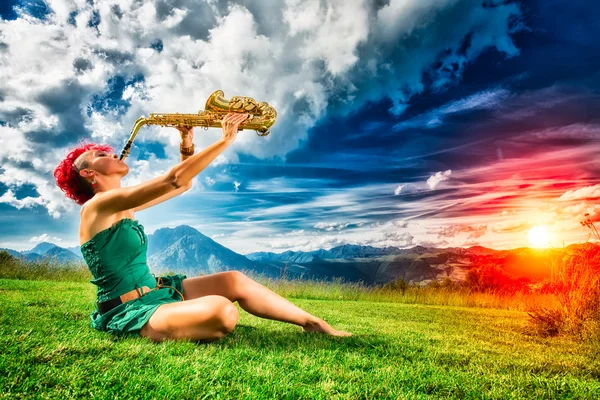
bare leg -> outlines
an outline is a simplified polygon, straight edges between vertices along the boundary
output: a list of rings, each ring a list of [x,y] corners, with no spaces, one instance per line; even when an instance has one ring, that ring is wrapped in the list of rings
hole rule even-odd
[[[312,331],[325,333],[336,336],[351,336],[352,333],[336,330],[323,320],[304,311],[286,299],[257,282],[244,275],[245,278],[240,279],[240,285],[243,289],[240,290],[241,295],[237,300],[239,305],[248,312],[259,317],[291,323],[301,326],[304,332]]]
[[[165,340],[189,340],[196,341],[203,340],[212,341],[220,339],[233,330],[238,320],[238,309],[230,300],[222,296],[213,295],[195,299],[160,305],[140,331],[140,336],[148,337],[153,341],[157,342]]]
[[[184,296],[187,300],[208,295],[220,295],[228,298],[233,302],[237,301],[241,308],[254,315],[263,318],[281,321],[298,325],[302,327],[304,332],[315,331],[337,336],[351,336],[351,333],[336,330],[323,320],[303,310],[271,290],[238,271],[225,271],[205,276],[183,279]]]

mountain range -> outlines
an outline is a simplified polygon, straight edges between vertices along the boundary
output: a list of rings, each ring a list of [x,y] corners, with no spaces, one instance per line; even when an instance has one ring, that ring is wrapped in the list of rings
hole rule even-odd
[[[175,272],[185,274],[189,277],[229,270],[251,271],[274,279],[284,276],[293,279],[316,279],[328,281],[341,278],[347,282],[361,282],[367,285],[382,284],[401,278],[407,282],[424,284],[436,279],[448,278],[454,281],[462,281],[470,269],[488,265],[499,267],[510,276],[517,278],[526,278],[537,281],[548,277],[550,273],[550,259],[563,249],[539,249],[521,248],[510,250],[496,250],[478,246],[466,248],[434,248],[419,246],[403,249],[391,246],[383,248],[346,244],[326,250],[322,249],[308,252],[285,251],[281,253],[265,252],[256,252],[243,255],[226,248],[188,225],[181,225],[174,228],[160,228],[148,236],[147,261],[151,271],[157,275]],[[30,250],[20,252],[10,249],[3,249],[13,256],[30,262],[42,259],[53,259],[61,263],[65,262],[84,263],[79,246],[65,248],[43,241]],[[570,247],[594,245],[589,243],[569,246]]]

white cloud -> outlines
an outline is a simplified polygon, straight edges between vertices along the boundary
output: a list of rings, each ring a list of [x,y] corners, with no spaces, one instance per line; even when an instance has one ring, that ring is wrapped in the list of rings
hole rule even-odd
[[[580,200],[600,198],[600,184],[596,184],[598,185],[589,186],[574,190],[569,190],[559,197],[558,201],[565,201]]]
[[[508,221],[503,221],[495,224],[490,227],[491,231],[496,233],[511,232],[519,232],[527,230],[532,226],[531,222],[527,221],[517,220],[506,220]]]
[[[220,154],[210,163],[208,167],[216,167],[222,164],[226,164],[230,162],[230,160],[226,159],[228,158]]]
[[[291,179],[283,177],[275,177],[264,180],[253,180],[246,185],[246,189],[257,192],[274,193],[287,193],[304,192],[319,191],[337,181],[326,178],[301,178]]]
[[[173,15],[168,16],[162,23],[165,28],[172,28],[179,24],[188,13],[189,11],[190,10],[186,9],[173,8]]]
[[[382,237],[382,239],[375,243],[370,245],[379,247],[394,246],[399,247],[403,247],[414,246],[414,241],[413,243],[414,236],[407,232],[402,233],[394,232],[385,232]]]
[[[317,229],[321,229],[327,231],[331,231],[335,230],[340,231],[349,226],[351,224],[350,223],[328,222],[320,222],[316,224],[313,227]]]
[[[268,102],[278,111],[278,120],[269,136],[261,137],[250,131],[239,131],[237,140],[208,166],[239,162],[239,151],[260,159],[282,158],[305,143],[308,129],[328,113],[352,112],[368,101],[390,97],[394,105],[390,111],[399,114],[406,106],[411,96],[424,90],[423,72],[430,72],[436,88],[460,78],[464,66],[486,48],[495,47],[510,57],[518,53],[508,35],[518,27],[519,7],[513,3],[485,9],[478,1],[391,0],[387,5],[364,0],[256,1],[245,3],[185,0],[163,3],[108,0],[100,2],[47,0],[52,12],[44,22],[26,16],[12,21],[0,20],[0,39],[8,48],[0,54],[0,117],[12,116],[8,126],[0,126],[0,181],[12,187],[0,199],[19,209],[42,205],[54,219],[75,210],[76,205],[55,186],[51,171],[78,139],[87,138],[113,145],[119,153],[136,118],[162,112],[198,113],[213,90],[223,89],[226,97],[241,95]],[[377,189],[379,196],[389,196],[390,186],[367,185],[347,193],[328,193],[307,202],[244,212],[250,218],[302,210],[347,213],[364,212],[365,220],[386,212],[373,209],[370,190]],[[148,160],[126,159],[131,171],[123,180],[124,187],[153,178],[179,162],[179,136],[173,128],[146,126],[139,133],[134,144],[149,140],[165,145],[166,160],[151,155]],[[110,78],[120,77],[126,82],[135,76],[143,76],[143,81],[125,86],[121,97],[110,100],[130,105],[123,114],[106,107],[87,114],[89,104],[107,95]],[[216,174],[204,182],[232,181],[236,192],[247,180],[249,190],[295,189],[285,181],[255,181],[245,176],[228,177]],[[445,113],[476,107],[485,107],[496,99],[493,93],[450,104]],[[222,136],[219,129],[204,131],[197,127],[194,140],[198,148],[206,148]],[[446,48],[452,50],[442,64],[457,63],[460,68],[450,76],[431,68]],[[16,200],[14,191],[24,184],[33,184],[40,196]],[[312,186],[306,177],[304,191],[317,191],[328,179],[315,179]],[[464,56],[455,54],[467,35],[471,35],[471,44]],[[431,190],[448,177],[439,173],[427,180]],[[403,213],[415,212],[417,205],[393,205]],[[341,238],[327,236],[321,244],[344,243]],[[87,26],[95,11],[100,17],[97,27]],[[164,47],[160,53],[150,47],[159,37]],[[437,124],[442,118],[432,114],[427,123]],[[72,11],[76,11],[75,26],[67,22]],[[395,195],[411,187],[399,184]],[[456,26],[456,14],[461,14],[461,23]],[[194,190],[202,188],[200,180]]]
[[[18,209],[25,208],[23,207],[29,208],[35,205],[40,205],[42,204],[40,199],[29,196],[23,199],[17,199],[14,194],[14,192],[9,188],[0,198],[0,203],[5,203],[10,205]]]
[[[443,123],[445,116],[458,113],[480,109],[493,109],[510,97],[510,92],[505,89],[492,89],[471,95],[463,99],[456,100],[437,108],[403,121],[395,125],[393,129],[397,131],[410,128],[425,128],[429,129],[437,127]]]
[[[392,0],[377,12],[377,21],[378,19],[377,32],[380,37],[390,40],[396,37],[409,35],[418,27],[426,26],[433,10],[446,8],[446,6],[456,3],[457,0],[424,0],[414,1]]]
[[[344,72],[358,61],[357,46],[366,41],[369,31],[369,25],[367,4],[366,0],[332,0],[325,2],[317,0],[286,0],[286,7],[283,12],[284,20],[289,26],[291,37],[304,33],[303,40],[299,50],[300,54],[306,61],[317,60],[324,60],[329,72],[336,75]]]
[[[52,236],[46,233],[41,234],[43,235],[31,237],[29,240],[29,242],[37,243],[44,242],[56,243],[57,242],[62,242],[63,239],[58,237]]]
[[[561,209],[559,208],[556,210],[559,217],[570,219],[583,220],[586,213],[592,216],[596,215],[600,210],[600,204],[589,204],[585,202],[581,202],[581,203],[568,206]]]
[[[441,182],[447,180],[448,178],[451,174],[451,170],[447,170],[444,172],[438,172],[434,175],[433,175],[427,180],[427,184],[431,190],[435,189]]]
[[[48,165],[55,165],[77,139],[86,136],[118,147],[123,145],[129,130],[136,119],[151,112],[199,112],[211,91],[221,87],[227,97],[242,95],[269,102],[278,112],[278,121],[269,136],[259,137],[248,131],[240,131],[238,138],[211,166],[227,161],[236,163],[239,149],[260,158],[283,156],[302,145],[308,128],[324,115],[332,95],[344,102],[354,99],[353,107],[359,107],[365,101],[390,95],[395,102],[406,102],[412,92],[422,90],[421,73],[435,61],[437,50],[458,45],[469,31],[474,30],[472,52],[494,45],[501,51],[514,53],[507,31],[509,17],[520,13],[514,4],[485,10],[474,2],[461,25],[462,30],[453,37],[438,37],[433,29],[431,42],[410,48],[411,58],[391,56],[389,44],[401,42],[416,29],[435,27],[437,17],[445,24],[446,13],[459,4],[451,1],[393,1],[380,9],[366,0],[276,1],[224,5],[214,2],[181,1],[165,13],[154,2],[108,1],[94,3],[53,0],[46,2],[52,11],[44,22],[25,16],[12,21],[0,21],[0,40],[9,47],[0,59],[0,91],[4,99],[0,113],[28,112],[30,116],[1,129],[0,163],[30,160],[33,152],[43,162],[46,179],[50,179]],[[145,80],[126,87],[120,100],[131,102],[124,116],[105,109],[86,114],[86,108],[94,97],[106,95],[108,78],[119,76],[126,80],[137,74]],[[169,158],[166,164],[178,162],[178,138],[171,128],[143,127],[136,140],[151,138],[164,144]],[[54,203],[61,191],[54,187],[54,195],[39,200],[57,217],[74,209],[74,203]],[[217,128],[205,133],[198,129],[195,141],[198,147],[207,147],[221,135]],[[363,72],[386,80],[385,86],[375,85],[365,90]],[[162,53],[149,47],[158,37],[163,41]],[[97,27],[87,25],[95,13],[100,17]],[[400,87],[411,88],[408,92],[388,91],[389,86]],[[75,26],[68,23],[70,13],[76,11]],[[392,84],[384,74],[397,75]],[[395,74],[395,68],[402,68],[406,73]],[[490,22],[482,29],[482,21]]]
[[[396,227],[402,228],[406,228],[408,225],[408,221],[404,220],[392,220],[391,223]]]
[[[282,233],[273,235],[269,235],[269,236],[282,237],[297,236],[301,236],[314,235],[311,233],[309,233],[304,230],[305,229],[301,229],[299,230],[293,230],[289,232]]]
[[[99,142],[106,142],[121,135],[123,136],[123,142],[127,139],[123,134],[125,129],[115,116],[110,113],[105,112],[101,113],[97,112],[92,112],[85,125],[92,133],[90,137]],[[122,147],[114,150],[120,154]],[[128,158],[127,162],[132,162]]]
[[[38,171],[27,170],[23,168],[18,168],[10,164],[6,164],[2,166],[4,173],[0,175],[0,182],[10,187],[0,198],[0,203],[6,203],[18,209],[26,208],[31,208],[37,205],[45,207],[50,215],[55,218],[60,217],[62,210],[72,207],[70,204],[72,201],[65,197],[63,193],[54,186],[43,174]],[[36,197],[27,197],[23,199],[17,199],[11,187],[18,187],[26,183],[34,185],[40,196]]]

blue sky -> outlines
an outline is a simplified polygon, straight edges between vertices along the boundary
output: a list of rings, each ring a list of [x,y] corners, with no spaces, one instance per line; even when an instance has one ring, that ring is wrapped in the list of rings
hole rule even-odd
[[[269,102],[279,113],[270,135],[262,138],[251,131],[241,131],[236,141],[193,180],[193,188],[181,196],[135,214],[149,234],[159,228],[187,224],[236,252],[330,249],[341,244],[408,247],[419,245],[443,247],[480,245],[500,249],[530,246],[530,230],[539,225],[549,234],[546,243],[556,247],[587,240],[589,232],[578,223],[588,212],[595,221],[600,213],[599,145],[600,25],[595,18],[600,10],[596,2],[453,0],[326,1],[92,1],[3,1],[0,8],[0,246],[24,251],[45,240],[66,247],[78,245],[79,206],[64,196],[54,183],[51,170],[80,138],[109,144],[120,152],[136,119],[151,112],[198,112],[212,91],[222,89],[227,97],[242,95]],[[167,171],[178,162],[179,133],[172,128],[144,127],[136,137],[122,186],[134,185]],[[198,152],[221,138],[221,129],[196,129],[194,141]]]

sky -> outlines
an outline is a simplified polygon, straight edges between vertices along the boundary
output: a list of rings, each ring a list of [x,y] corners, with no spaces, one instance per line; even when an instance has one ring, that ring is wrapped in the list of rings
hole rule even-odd
[[[558,247],[588,241],[590,230],[580,224],[587,212],[593,221],[600,221],[600,50],[600,4],[592,1],[530,0],[253,0],[229,2],[216,0],[99,1],[95,0],[11,0],[0,2],[0,246],[24,251],[45,240],[63,247],[78,246],[79,207],[57,187],[51,171],[80,139],[109,144],[120,154],[135,120],[150,113],[197,113],[214,90],[223,89],[226,98],[245,95],[272,105],[279,115],[268,137],[243,129],[235,141],[193,180],[193,188],[179,196],[134,214],[149,234],[160,228],[186,224],[237,253],[326,250],[339,245],[465,247],[479,245],[499,250],[533,246],[529,232],[547,232],[546,246]],[[164,173],[179,162],[179,132],[172,127],[143,126],[126,161],[130,169],[121,186],[135,185]],[[222,134],[220,128],[194,129],[196,153],[219,140]]]

